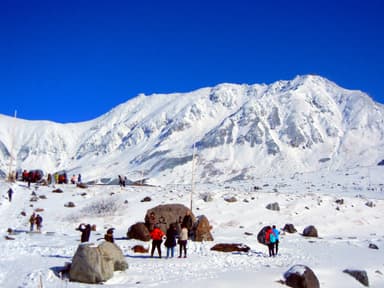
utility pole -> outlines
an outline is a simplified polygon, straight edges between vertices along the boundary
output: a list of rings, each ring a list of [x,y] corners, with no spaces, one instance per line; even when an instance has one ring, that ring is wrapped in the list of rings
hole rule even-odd
[[[13,127],[11,137],[10,157],[10,161],[8,175],[8,180],[9,182],[13,182],[16,180],[12,170],[13,166],[14,152],[14,145],[15,131],[15,127]],[[14,119],[16,119],[17,115],[17,111],[15,109],[14,115]],[[14,120],[14,125],[11,126],[15,126],[16,122]]]
[[[192,164],[192,172],[191,187],[190,204],[190,209],[192,213],[193,203],[193,196],[195,187],[194,182],[194,175],[195,157],[196,151],[195,143],[194,141],[193,147]]]

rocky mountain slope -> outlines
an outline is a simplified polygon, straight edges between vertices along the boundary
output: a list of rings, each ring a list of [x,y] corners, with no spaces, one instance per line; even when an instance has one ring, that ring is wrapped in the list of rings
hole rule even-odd
[[[0,172],[3,176],[9,172],[10,155],[14,155],[14,168],[31,169],[39,168],[49,172],[65,169],[70,173],[82,173],[85,180],[93,180],[116,177],[119,173],[133,180],[145,178],[148,183],[190,183],[193,165],[196,182],[212,182],[247,179],[269,175],[290,175],[301,172],[374,165],[384,158],[384,105],[375,102],[363,92],[344,89],[321,76],[307,75],[297,77],[289,81],[280,81],[270,84],[239,85],[235,84],[221,84],[211,88],[204,88],[188,93],[140,95],[116,107],[104,115],[88,122],[61,124],[45,121],[29,121],[0,115]],[[192,166],[194,150],[196,157]]]

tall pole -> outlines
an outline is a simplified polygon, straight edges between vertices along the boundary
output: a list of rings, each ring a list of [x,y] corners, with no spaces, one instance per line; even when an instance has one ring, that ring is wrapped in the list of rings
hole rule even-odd
[[[195,188],[194,185],[194,172],[195,168],[194,170],[195,162],[195,143],[194,141],[193,147],[192,164],[192,172],[191,187],[190,204],[190,209],[192,213],[193,204],[193,200],[194,188]]]
[[[14,177],[12,169],[13,167],[14,149],[14,144],[15,132],[15,128],[14,126],[11,132],[11,139],[10,156],[10,162],[9,166],[8,181],[10,182],[14,182]],[[17,110],[15,110],[14,115],[15,120],[17,116]],[[14,123],[15,125],[15,122]]]

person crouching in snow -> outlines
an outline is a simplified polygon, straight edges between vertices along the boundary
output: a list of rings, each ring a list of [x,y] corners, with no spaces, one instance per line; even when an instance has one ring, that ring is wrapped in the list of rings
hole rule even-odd
[[[109,242],[114,243],[114,238],[113,233],[115,228],[109,228],[104,236],[104,239]]]
[[[156,247],[159,255],[159,258],[161,258],[161,249],[162,239],[165,235],[163,231],[161,230],[157,224],[153,227],[155,228],[150,232],[150,234],[152,241],[151,257],[153,257],[155,249]]]

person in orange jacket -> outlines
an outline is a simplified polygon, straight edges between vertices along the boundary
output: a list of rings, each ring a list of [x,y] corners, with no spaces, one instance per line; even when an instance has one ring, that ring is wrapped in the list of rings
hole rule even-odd
[[[158,225],[157,224],[153,227],[155,228],[150,232],[150,234],[152,241],[151,257],[153,257],[155,249],[156,247],[159,255],[159,258],[161,258],[161,246],[164,235],[165,236],[164,232],[160,229]]]

